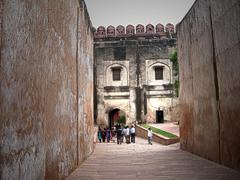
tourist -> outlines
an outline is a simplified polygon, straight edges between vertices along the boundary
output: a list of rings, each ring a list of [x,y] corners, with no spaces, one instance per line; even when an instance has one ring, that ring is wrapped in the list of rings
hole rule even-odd
[[[106,134],[106,129],[104,127],[104,130],[102,132],[102,140],[105,144]]]
[[[131,143],[135,143],[135,128],[132,124],[130,131],[131,139]]]
[[[122,126],[122,144],[124,141],[124,137],[126,139],[125,135],[126,129],[127,128]]]
[[[121,126],[121,131],[122,129],[121,136],[121,142],[122,144],[124,140],[125,130],[122,124]]]
[[[106,133],[107,142],[109,143],[111,138],[111,132],[110,128],[107,128]]]
[[[102,141],[102,131],[100,127],[98,129],[98,139],[101,144]]]
[[[122,130],[120,124],[117,128],[117,144],[121,144],[122,142]]]
[[[130,142],[130,130],[128,126],[126,126],[125,135],[126,143],[129,144]]]
[[[112,126],[111,133],[111,139],[113,143],[115,142],[116,130],[116,126],[114,126],[113,128]]]
[[[152,141],[151,143],[152,140],[152,135],[153,137],[152,132],[152,131],[150,127],[148,129],[148,144],[152,145]]]

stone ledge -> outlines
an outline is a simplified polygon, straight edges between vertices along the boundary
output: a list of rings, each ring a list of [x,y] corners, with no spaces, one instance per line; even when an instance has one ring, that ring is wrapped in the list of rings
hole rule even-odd
[[[129,92],[129,86],[105,86],[104,88],[104,92]]]
[[[179,137],[175,138],[168,138],[164,136],[162,136],[153,132],[153,137],[152,141],[155,142],[156,142],[163,145],[168,145],[172,144],[177,143],[181,140],[180,139]],[[136,136],[147,139],[147,129],[138,125],[136,125]]]

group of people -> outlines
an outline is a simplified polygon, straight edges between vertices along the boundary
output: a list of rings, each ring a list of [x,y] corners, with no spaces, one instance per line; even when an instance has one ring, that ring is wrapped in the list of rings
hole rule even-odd
[[[98,139],[101,144],[101,142],[105,143],[105,142],[109,143],[110,141],[115,142],[115,136],[117,139],[117,144],[121,144],[124,142],[124,138],[127,144],[131,143],[135,143],[135,134],[136,136],[135,127],[132,125],[129,129],[129,126],[126,126],[124,127],[119,124],[117,124],[117,125],[111,128],[112,129],[108,128],[101,129],[99,126],[98,131]],[[151,128],[148,128],[148,134],[147,132],[148,140],[148,144],[152,145],[152,132]]]
[[[124,137],[125,139],[125,141],[128,145],[131,141],[131,143],[135,143],[135,128],[132,124],[131,128],[130,128],[127,126],[126,125],[124,129],[122,126],[118,125],[116,126],[117,136],[117,144],[120,144],[124,142]]]
[[[102,130],[99,126],[98,131],[98,139],[100,143],[103,142],[108,142],[108,144],[114,135],[114,130],[112,130],[109,128],[105,128]]]
[[[126,126],[124,127],[119,124],[117,124],[117,125],[111,128],[112,129],[108,128],[101,129],[99,126],[98,131],[98,139],[100,143],[103,142],[107,142],[109,143],[110,141],[114,142],[115,140],[116,137],[117,139],[117,144],[122,144],[124,142],[124,138],[127,144],[131,143],[135,143],[135,127],[132,125],[130,129],[129,126]]]

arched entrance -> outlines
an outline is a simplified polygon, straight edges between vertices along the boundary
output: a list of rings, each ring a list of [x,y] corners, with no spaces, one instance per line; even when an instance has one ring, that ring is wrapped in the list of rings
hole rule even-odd
[[[125,112],[117,108],[114,109],[109,112],[109,127],[112,127],[116,125],[117,123],[122,124],[126,124],[126,117]]]

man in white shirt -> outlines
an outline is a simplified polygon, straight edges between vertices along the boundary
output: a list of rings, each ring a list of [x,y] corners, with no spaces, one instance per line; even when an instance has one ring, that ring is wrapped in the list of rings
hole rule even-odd
[[[152,132],[151,128],[148,128],[148,144],[152,145],[152,141],[151,143],[152,139]]]
[[[135,143],[135,128],[132,124],[130,131],[131,137],[131,142],[134,143]]]
[[[127,125],[125,132],[126,143],[129,144],[130,142],[130,130],[128,126]]]

